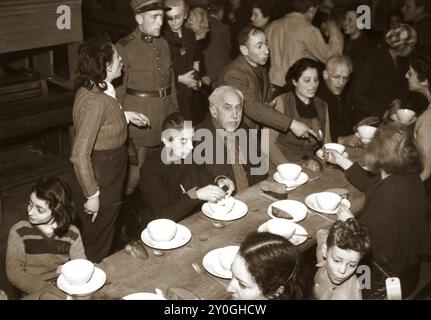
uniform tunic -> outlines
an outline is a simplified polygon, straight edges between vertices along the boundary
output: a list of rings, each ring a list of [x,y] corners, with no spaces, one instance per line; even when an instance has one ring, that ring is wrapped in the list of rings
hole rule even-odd
[[[160,144],[161,128],[162,122],[167,115],[178,110],[178,103],[176,92],[175,78],[173,68],[169,47],[165,39],[146,36],[137,28],[133,33],[119,41],[116,45],[124,66],[124,76],[122,85],[117,90],[117,97],[126,111],[133,111],[142,113],[150,119],[151,123],[151,127],[143,127],[129,126],[129,132],[130,136],[138,146],[156,146]],[[143,92],[154,91],[158,91],[162,88],[171,88],[171,94],[166,97],[140,97],[127,93],[127,88]]]

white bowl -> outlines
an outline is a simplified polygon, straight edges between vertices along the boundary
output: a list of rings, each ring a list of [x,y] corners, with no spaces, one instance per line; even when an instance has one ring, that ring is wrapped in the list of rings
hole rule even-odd
[[[290,221],[286,219],[280,218],[276,218],[269,220],[266,224],[266,228],[268,232],[279,235],[287,239],[290,239],[295,233],[296,228],[295,224]]]
[[[331,192],[321,192],[316,195],[317,204],[318,204],[321,209],[333,211],[334,210],[339,206],[342,200],[341,196],[335,193]]]
[[[229,271],[233,262],[234,259],[240,247],[236,246],[229,246],[222,248],[219,252],[219,262],[221,267],[226,270]]]
[[[359,126],[357,129],[359,135],[361,139],[366,139],[368,140],[373,138],[377,128],[372,126],[368,126],[364,125],[366,126]]]
[[[323,146],[328,150],[334,150],[342,154],[344,153],[346,148],[342,145],[337,143],[328,143]]]
[[[152,240],[159,242],[166,242],[172,240],[175,236],[177,232],[177,225],[173,220],[167,219],[156,219],[147,224],[147,228],[149,235],[150,236]]]
[[[407,109],[400,109],[396,111],[397,116],[401,123],[408,123],[414,118],[416,114],[413,110]]]
[[[208,202],[209,207],[211,211],[215,214],[220,214],[222,215],[227,214],[232,210],[235,205],[235,200],[234,198],[230,196],[226,196],[225,198],[215,203]]]
[[[277,170],[281,178],[284,180],[292,181],[297,179],[301,173],[302,171],[302,167],[296,164],[286,163],[287,164],[282,164],[277,166]]]
[[[71,260],[64,264],[61,268],[61,273],[67,282],[71,285],[82,285],[87,283],[91,278],[94,272],[94,265],[91,261],[83,259],[74,259],[76,260]]]

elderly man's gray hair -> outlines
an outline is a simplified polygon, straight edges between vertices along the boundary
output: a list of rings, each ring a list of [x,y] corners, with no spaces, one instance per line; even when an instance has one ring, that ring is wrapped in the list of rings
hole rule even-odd
[[[232,92],[236,93],[241,99],[242,103],[244,101],[244,97],[242,92],[239,90],[231,86],[221,86],[217,88],[216,88],[209,97],[208,99],[209,99],[210,106],[214,106],[217,105],[223,101],[222,99],[227,93]]]
[[[353,68],[354,68],[352,59],[349,57],[345,55],[335,55],[331,57],[330,57],[327,62],[326,65],[326,70],[330,69],[334,70],[332,69],[337,65],[344,65],[348,67],[350,72],[353,72]]]

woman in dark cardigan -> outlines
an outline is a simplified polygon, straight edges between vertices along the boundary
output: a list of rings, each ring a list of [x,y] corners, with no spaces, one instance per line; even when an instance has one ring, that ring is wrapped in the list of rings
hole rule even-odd
[[[297,61],[289,70],[286,76],[286,83],[291,84],[292,90],[278,97],[276,108],[279,111],[303,123],[310,128],[308,137],[297,138],[291,131],[283,133],[270,129],[270,138],[269,145],[270,161],[275,165],[292,161],[296,162],[301,159],[285,158],[299,150],[305,155],[312,156],[319,145],[317,140],[321,139],[326,143],[331,142],[329,116],[327,103],[316,96],[319,83],[319,64],[312,59],[304,58]],[[320,131],[322,136],[318,137]]]
[[[384,286],[384,280],[387,275],[400,278],[404,297],[410,294],[415,288],[418,282],[420,265],[419,257],[425,248],[426,238],[426,214],[427,202],[424,186],[419,176],[420,164],[418,153],[414,144],[413,127],[407,127],[397,123],[388,123],[380,126],[373,139],[368,146],[365,161],[367,168],[378,175],[372,176],[357,164],[344,157],[335,151],[327,151],[324,156],[328,162],[338,165],[346,171],[346,176],[351,183],[360,190],[366,193],[366,201],[360,216],[360,220],[369,230],[372,243],[372,285],[374,290]],[[365,297],[368,292],[364,292]]]
[[[88,259],[94,262],[99,262],[110,253],[116,221],[122,200],[123,185],[128,163],[127,151],[125,144],[127,137],[127,126],[129,122],[138,126],[144,126],[149,124],[148,118],[140,113],[132,112],[124,112],[116,97],[114,87],[110,82],[121,75],[122,65],[121,58],[113,45],[107,39],[98,38],[85,43],[80,49],[79,74],[77,81],[77,89],[73,109],[73,120],[76,134],[72,149],[71,159],[78,182],[86,199],[83,211],[78,211],[79,225]]]

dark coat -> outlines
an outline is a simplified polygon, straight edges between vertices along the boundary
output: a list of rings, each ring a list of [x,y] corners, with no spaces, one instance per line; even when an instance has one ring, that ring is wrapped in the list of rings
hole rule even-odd
[[[227,164],[227,149],[224,144],[224,160],[223,164],[217,164],[215,159],[213,162],[213,164],[206,164],[208,170],[215,176],[223,175],[229,178],[236,184],[235,178],[231,164]],[[255,167],[259,167],[261,164],[253,164],[249,156],[250,152],[249,147],[247,147],[247,150],[239,149],[242,151],[246,151],[247,153],[244,157],[246,160],[246,164],[243,165],[247,176],[249,187],[265,179],[267,175],[267,173],[263,175],[253,175],[251,170]],[[214,160],[217,154],[216,141],[216,128],[215,128],[211,117],[209,117],[196,129],[208,129],[211,133],[211,137],[213,137],[213,150]],[[250,133],[245,125],[243,125],[239,128],[242,129],[247,130],[247,140],[248,146],[253,145],[256,145],[258,154],[259,156],[261,154],[260,141],[259,137],[254,136]],[[199,142],[204,144],[204,139]],[[264,160],[268,162],[268,159]]]
[[[175,73],[175,79],[177,87],[177,92],[179,107],[181,112],[187,120],[192,120],[194,101],[193,97],[196,91],[183,84],[178,82],[178,76],[193,70],[195,60],[201,62],[201,52],[199,52],[199,47],[197,46],[196,37],[193,31],[184,27],[182,29],[183,37],[181,38],[167,26],[163,30],[163,35],[169,45]]]
[[[353,104],[347,94],[343,92],[338,96],[334,95],[328,88],[326,84],[322,81],[319,87],[318,94],[317,92],[318,97],[327,103],[330,123],[330,127],[331,137],[333,141],[337,141],[338,137],[342,137],[347,136],[353,134],[353,126],[357,123],[356,118],[356,113],[354,109]]]
[[[417,50],[421,51],[425,51],[429,54],[431,54],[431,16],[427,15],[414,23],[413,26],[417,32],[418,36],[418,39]]]
[[[356,108],[360,114],[359,119],[369,116],[383,116],[384,112],[389,109],[392,101],[398,98],[406,101],[408,94],[408,87],[405,75],[408,69],[408,61],[404,58],[399,58],[397,66],[395,65],[387,47],[382,45],[378,50],[365,61],[362,68],[358,71],[352,83],[352,99]]]
[[[231,62],[230,52],[231,50],[230,30],[228,26],[217,19],[210,16],[209,19],[209,25],[210,31],[207,36],[206,45],[203,52],[203,57],[206,73],[213,81],[213,88],[217,87],[218,78],[223,69]]]
[[[271,101],[270,84],[267,69],[260,66],[254,67],[249,64],[241,54],[239,57],[226,67],[220,76],[220,85],[228,85],[240,90],[244,96],[244,122],[250,129],[258,128],[260,124],[266,126],[285,132],[289,130],[292,120],[293,119],[275,110],[267,105]]]
[[[184,163],[180,164],[173,163],[169,164],[163,163],[161,153],[163,149],[161,146],[157,151],[152,153],[141,168],[139,186],[133,196],[133,214],[137,217],[140,224],[145,227],[148,222],[155,219],[164,218],[179,221],[192,214],[199,211],[202,201],[198,199],[191,199],[188,195],[183,193],[180,184],[187,191],[195,187],[200,188],[210,184],[214,184],[214,176],[208,171],[206,166],[199,166],[193,163],[189,164]]]
[[[346,171],[346,176],[351,183],[360,190],[366,193],[366,201],[359,219],[369,230],[372,243],[372,258],[381,266],[386,267],[389,272],[400,278],[403,288],[403,295],[415,287],[415,283],[411,283],[409,271],[419,265],[419,256],[425,248],[426,240],[426,219],[427,201],[424,186],[418,174],[408,174],[392,175],[383,180],[378,176],[371,177],[368,172],[361,168],[357,163]]]

